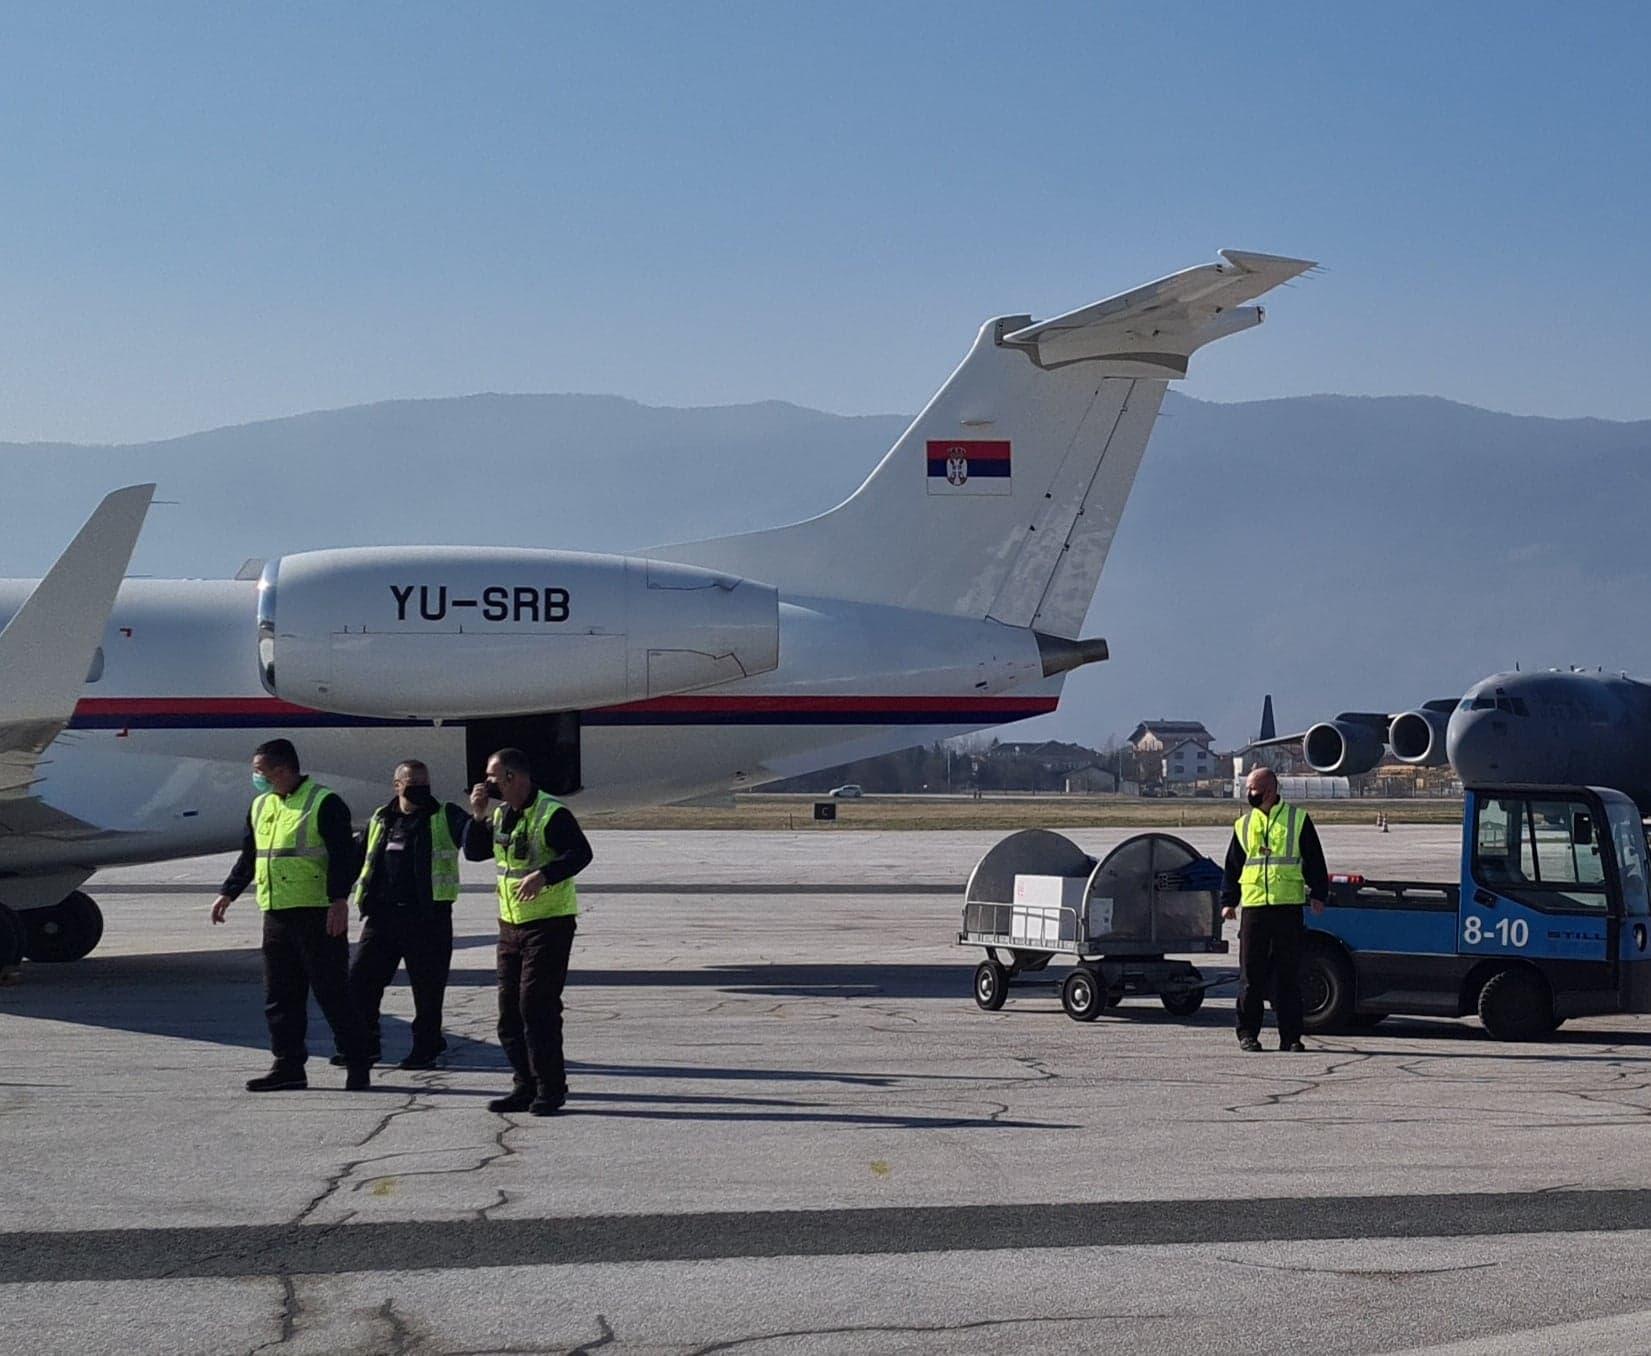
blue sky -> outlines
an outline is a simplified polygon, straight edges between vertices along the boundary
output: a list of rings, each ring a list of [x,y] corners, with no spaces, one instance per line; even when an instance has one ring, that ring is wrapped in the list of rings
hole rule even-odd
[[[1200,354],[1188,393],[1224,401],[1314,392],[1431,393],[1519,413],[1651,418],[1643,249],[1651,212],[1651,100],[1642,68],[1651,46],[1651,6],[922,4],[437,5],[10,5],[0,15],[0,439],[134,440],[365,400],[489,391],[609,391],[656,403],[709,404],[778,398],[841,412],[915,411],[939,383],[989,314],[1063,310],[1236,247],[1321,258],[1329,270],[1274,299],[1269,327]]]

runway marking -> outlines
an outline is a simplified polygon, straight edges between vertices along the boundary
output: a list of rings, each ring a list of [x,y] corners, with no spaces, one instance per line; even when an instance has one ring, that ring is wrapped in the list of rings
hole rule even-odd
[[[1430,1238],[1651,1230],[1651,1188],[1618,1190],[1149,1201],[1017,1205],[899,1206],[854,1209],[589,1216],[562,1218],[398,1222],[380,1224],[235,1226],[0,1233],[0,1283],[244,1277],[466,1269],[503,1266],[657,1262],[755,1257],[913,1254],[933,1252],[1319,1240]]]

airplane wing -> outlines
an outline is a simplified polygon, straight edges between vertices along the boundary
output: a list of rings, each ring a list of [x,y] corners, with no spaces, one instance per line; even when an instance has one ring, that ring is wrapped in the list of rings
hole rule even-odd
[[[154,484],[127,487],[107,495],[63,553],[0,632],[0,799],[15,797],[32,785],[41,755],[72,717],[152,499]]]
[[[1222,249],[1222,262],[1191,268],[1077,310],[1006,334],[1002,342],[1034,349],[1040,364],[1049,367],[1080,360],[1101,360],[1118,366],[1100,374],[1168,379],[1185,375],[1191,353],[1209,342],[1259,324],[1264,317],[1261,308],[1241,304],[1317,266],[1311,261]]]
[[[1393,716],[1387,713],[1365,712],[1343,712],[1333,718],[1333,722],[1346,724],[1367,726],[1378,732],[1385,739],[1386,733]],[[1280,747],[1292,744],[1300,744],[1306,737],[1308,730],[1289,734],[1254,740],[1246,747],[1255,748]]]

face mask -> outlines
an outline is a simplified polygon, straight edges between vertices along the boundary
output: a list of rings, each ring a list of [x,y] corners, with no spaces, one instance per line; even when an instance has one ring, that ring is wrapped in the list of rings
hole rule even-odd
[[[403,796],[406,801],[416,808],[425,809],[431,807],[436,803],[434,795],[428,785],[412,785],[404,789]]]
[[[272,783],[262,774],[255,772],[251,776],[252,787],[259,794],[267,794],[273,790]]]
[[[491,779],[487,779],[484,784],[486,791],[489,797],[496,800],[503,798],[498,783]]]
[[[1250,791],[1247,796],[1248,803],[1255,808],[1261,808],[1264,801],[1265,797],[1260,791]]]

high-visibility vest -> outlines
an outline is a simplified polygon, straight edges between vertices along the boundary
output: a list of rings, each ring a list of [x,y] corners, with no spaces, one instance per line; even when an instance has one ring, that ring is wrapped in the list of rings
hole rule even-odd
[[[309,779],[285,799],[272,791],[256,796],[250,809],[256,854],[255,881],[259,906],[264,911],[327,906],[330,902],[327,889],[328,849],[320,837],[317,823],[320,806],[335,793]]]
[[[451,903],[457,899],[460,886],[458,849],[452,837],[445,805],[438,805],[430,820],[430,874],[432,897],[435,902]],[[387,831],[388,815],[386,806],[378,806],[369,820],[365,848],[365,855],[352,897],[354,904],[359,908],[365,900]]]
[[[1240,875],[1240,898],[1242,906],[1302,905],[1307,902],[1307,884],[1302,868],[1300,837],[1307,820],[1306,812],[1279,800],[1270,813],[1252,808],[1235,822],[1234,831],[1245,854],[1245,864]]]
[[[530,901],[521,900],[518,891],[520,880],[554,861],[556,856],[544,843],[544,830],[554,815],[566,809],[561,803],[540,790],[522,811],[508,836],[502,828],[508,806],[501,805],[494,808],[492,819],[493,843],[501,921],[518,924],[547,918],[578,915],[577,891],[571,878],[544,889]]]

